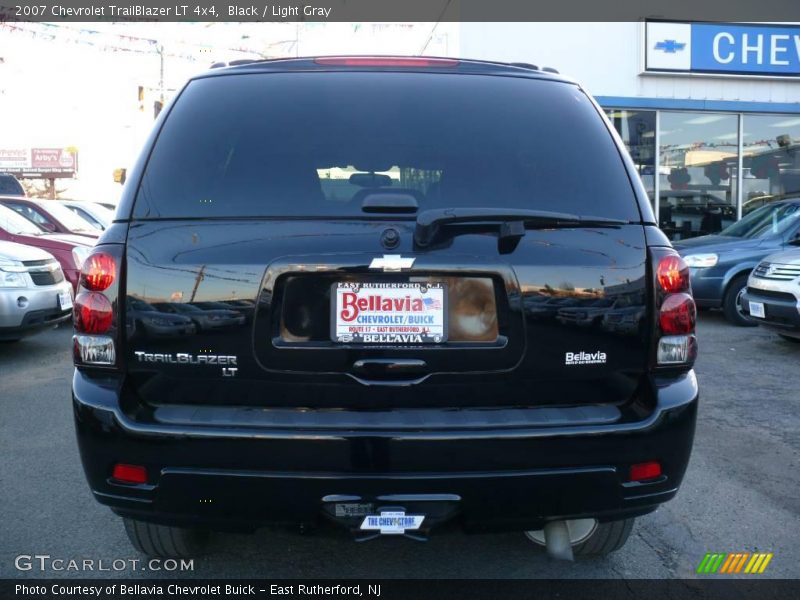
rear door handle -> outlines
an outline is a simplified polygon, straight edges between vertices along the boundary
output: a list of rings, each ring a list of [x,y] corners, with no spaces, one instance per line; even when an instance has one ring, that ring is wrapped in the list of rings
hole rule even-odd
[[[361,359],[353,363],[352,370],[356,374],[369,377],[398,377],[419,375],[427,372],[427,362],[417,359],[404,359],[396,358],[394,359]]]

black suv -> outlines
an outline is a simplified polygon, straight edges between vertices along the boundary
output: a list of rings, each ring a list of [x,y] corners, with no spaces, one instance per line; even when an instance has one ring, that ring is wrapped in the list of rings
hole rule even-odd
[[[208,530],[246,530],[277,521],[306,528],[328,520],[362,539],[390,534],[422,539],[447,521],[471,531],[517,529],[555,555],[604,554],[624,545],[635,519],[675,496],[690,457],[697,407],[695,311],[686,267],[658,228],[643,187],[621,143],[591,97],[572,80],[528,66],[428,58],[328,57],[254,62],[196,76],[162,115],[128,180],[116,219],[84,264],[75,315],[73,402],[82,461],[94,496],[121,516],[134,546],[152,556],[175,556],[196,553]],[[151,328],[127,328],[125,310],[137,302],[155,306],[186,305],[189,316],[204,316],[202,328],[176,327],[171,315],[153,312]]]

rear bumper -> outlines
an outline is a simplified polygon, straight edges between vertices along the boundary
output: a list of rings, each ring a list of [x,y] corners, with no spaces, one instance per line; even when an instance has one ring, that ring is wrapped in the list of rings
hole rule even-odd
[[[522,424],[463,429],[455,410],[451,426],[383,429],[345,427],[320,429],[273,427],[258,421],[249,426],[223,419],[202,424],[133,421],[120,407],[115,379],[96,380],[77,370],[73,382],[73,398],[79,446],[86,475],[97,500],[124,515],[167,524],[195,525],[223,529],[249,529],[272,522],[311,524],[342,502],[398,506],[456,520],[467,530],[522,530],[540,528],[547,519],[589,517],[608,521],[646,513],[675,495],[686,468],[692,446],[698,399],[697,383],[693,373],[656,384],[657,405],[646,419],[636,422],[586,422],[566,419],[554,425],[535,425],[535,419]],[[146,485],[124,485],[110,480],[111,467],[117,462],[145,465],[150,479]],[[627,483],[629,465],[653,460],[661,461],[664,476],[646,483]]]
[[[753,287],[749,287],[742,298],[744,312],[749,315],[749,301],[764,303],[765,318],[749,317],[752,321],[781,332],[791,333],[800,331],[800,300],[788,293],[778,293],[767,290],[762,290]]]

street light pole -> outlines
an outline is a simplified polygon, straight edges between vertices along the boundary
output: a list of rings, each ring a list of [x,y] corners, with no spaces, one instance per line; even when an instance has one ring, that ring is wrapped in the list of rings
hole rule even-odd
[[[159,44],[159,48],[158,50],[160,57],[160,67],[159,90],[159,98],[163,106],[164,98],[164,48],[163,44]]]

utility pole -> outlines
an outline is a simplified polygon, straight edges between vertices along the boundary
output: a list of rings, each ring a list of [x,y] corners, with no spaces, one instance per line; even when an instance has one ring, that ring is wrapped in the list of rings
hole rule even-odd
[[[164,99],[164,47],[161,43],[158,50],[160,57],[160,67],[159,88],[160,100],[163,105]]]
[[[193,302],[201,282],[205,277],[204,272],[207,265],[203,264],[197,274],[195,283],[193,288],[191,294],[189,302]]]
[[[164,81],[165,55],[163,43],[158,45],[158,52],[160,61],[159,84],[159,99],[154,104],[154,119],[157,118],[163,108],[165,99],[164,94]]]

